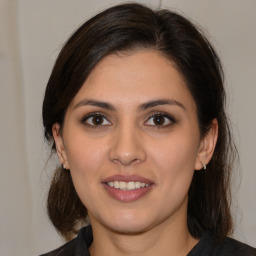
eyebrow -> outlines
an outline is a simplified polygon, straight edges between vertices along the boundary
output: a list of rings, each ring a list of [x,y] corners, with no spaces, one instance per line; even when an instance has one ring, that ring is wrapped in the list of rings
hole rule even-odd
[[[186,111],[186,110],[185,106],[181,103],[175,100],[171,99],[157,99],[159,100],[155,100],[144,103],[140,105],[138,109],[142,111],[151,108],[161,105],[171,105],[180,107],[184,110]],[[74,107],[75,110],[76,108],[89,105],[90,106],[96,106],[105,109],[113,111],[117,110],[116,109],[112,104],[106,102],[94,100],[90,100],[86,99],[77,103]]]
[[[171,99],[158,99],[160,100],[155,100],[145,103],[141,104],[139,107],[140,110],[144,110],[155,107],[155,106],[164,105],[172,105],[180,107],[185,110],[186,110],[185,106],[181,103],[175,100]]]
[[[79,107],[88,105],[93,106],[95,106],[109,110],[110,110],[114,111],[115,109],[116,108],[112,105],[108,103],[100,101],[94,100],[90,100],[84,99],[86,100],[83,100],[76,104],[74,108],[75,109]]]

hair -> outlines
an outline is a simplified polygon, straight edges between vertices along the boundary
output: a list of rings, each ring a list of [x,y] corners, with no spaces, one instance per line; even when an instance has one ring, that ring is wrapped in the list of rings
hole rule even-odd
[[[68,40],[59,54],[48,82],[43,103],[43,121],[45,137],[52,146],[52,151],[56,150],[52,132],[53,123],[59,123],[62,128],[66,111],[71,101],[82,86],[92,70],[105,56],[120,52],[132,52],[139,49],[154,49],[176,64],[177,69],[183,76],[190,92],[196,104],[200,132],[202,137],[209,131],[213,119],[217,119],[219,128],[217,144],[212,158],[205,172],[195,172],[192,181],[189,191],[188,210],[188,228],[193,237],[200,238],[203,232],[209,232],[218,240],[231,233],[233,229],[232,219],[230,211],[230,175],[232,167],[232,163],[236,153],[230,130],[230,126],[225,110],[225,95],[223,70],[219,58],[211,45],[200,29],[186,18],[174,12],[163,9],[155,11],[143,5],[132,3],[114,6],[96,15],[83,24]],[[73,185],[70,172],[57,168],[53,177],[48,196],[48,214],[53,224],[60,234],[69,239],[77,233],[78,227],[87,217],[87,210],[80,200]]]

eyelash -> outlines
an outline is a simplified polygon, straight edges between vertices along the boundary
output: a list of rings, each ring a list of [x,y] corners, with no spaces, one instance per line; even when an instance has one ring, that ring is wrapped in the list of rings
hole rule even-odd
[[[170,126],[176,123],[176,119],[172,116],[169,114],[162,112],[157,112],[150,114],[149,118],[146,119],[148,120],[144,123],[146,126],[150,126],[158,128],[165,128]],[[91,113],[87,115],[82,118],[81,123],[89,127],[94,128],[100,128],[110,126],[113,124],[105,117],[105,115],[99,112],[94,112],[96,113]],[[165,118],[164,122],[166,122],[166,118],[169,123],[167,124],[161,125],[151,124],[147,124],[152,118],[156,118],[157,117],[163,117]],[[100,125],[93,124],[89,124],[88,121],[91,118],[95,118],[93,117],[98,117],[104,119],[103,122],[108,122],[108,124],[103,124],[105,125],[99,124]]]
[[[167,119],[169,123],[164,125],[155,125],[157,124],[149,125],[146,126],[152,126],[158,128],[166,128],[176,123],[177,122],[175,118],[169,114],[168,114],[164,112],[154,112],[156,113],[152,113],[145,123],[148,122],[149,122],[150,119],[158,117],[164,117],[166,122],[166,118]]]
[[[108,121],[108,120],[105,116],[105,115],[99,112],[94,112],[96,113],[91,113],[82,118],[81,122],[86,126],[93,128],[95,128],[106,127],[112,125],[110,121]],[[110,124],[104,125],[97,125],[89,124],[88,121],[90,118],[95,118],[93,117],[97,117],[105,119]]]

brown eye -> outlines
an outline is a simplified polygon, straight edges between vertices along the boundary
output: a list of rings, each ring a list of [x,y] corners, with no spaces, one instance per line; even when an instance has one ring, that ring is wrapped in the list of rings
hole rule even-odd
[[[102,125],[103,121],[104,123],[104,118],[101,116],[96,116],[92,117],[91,121],[93,124],[94,125]]]
[[[153,116],[153,121],[155,125],[159,126],[164,125],[166,120],[165,121],[165,117],[161,116],[155,116],[154,118]]]
[[[84,123],[90,126],[108,126],[112,124],[102,115],[98,114],[92,114],[88,116],[83,120],[83,124]]]
[[[164,114],[156,114],[152,116],[146,121],[148,122],[144,123],[148,126],[164,127],[172,124],[175,123],[174,117],[173,119],[171,116]]]

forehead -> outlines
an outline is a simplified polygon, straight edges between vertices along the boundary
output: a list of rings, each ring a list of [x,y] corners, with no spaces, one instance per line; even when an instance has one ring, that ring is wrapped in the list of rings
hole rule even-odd
[[[117,104],[139,104],[143,101],[155,100],[155,98],[164,98],[169,97],[183,102],[189,105],[190,104],[194,105],[194,102],[181,73],[177,69],[175,64],[156,50],[150,50],[139,50],[134,52],[113,54],[105,57],[99,62],[88,77],[83,85],[73,100],[72,104],[76,104],[80,100],[84,98],[89,98],[98,99],[106,101],[113,101]]]

